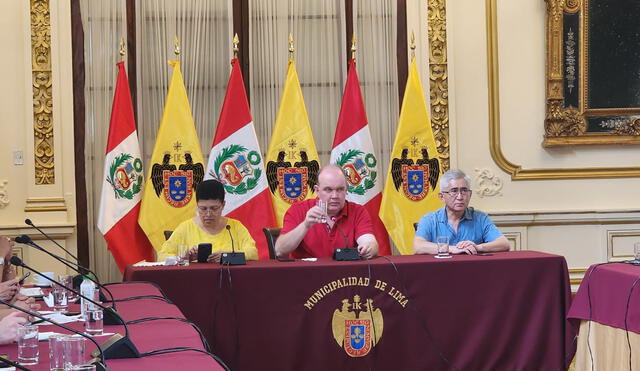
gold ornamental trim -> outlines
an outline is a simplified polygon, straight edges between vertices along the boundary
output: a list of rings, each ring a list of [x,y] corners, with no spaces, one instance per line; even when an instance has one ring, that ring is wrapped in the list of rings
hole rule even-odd
[[[512,180],[536,180],[569,179],[623,178],[630,177],[640,177],[640,167],[605,167],[599,168],[595,167],[583,168],[540,168],[526,169],[521,166],[510,161],[505,157],[500,144],[500,117],[498,39],[497,16],[497,0],[486,0],[487,51],[489,111],[489,143],[491,157],[498,167],[510,175]],[[550,54],[556,44],[549,40],[547,60],[548,66],[547,72],[549,81],[557,75],[562,73],[560,61]],[[561,81],[556,84],[547,84],[547,97],[553,97],[561,93]],[[561,4],[565,0],[547,0],[548,6],[553,6],[557,3]],[[585,141],[597,140],[594,136],[584,136],[579,139]],[[546,27],[555,27],[551,15]],[[560,16],[562,7],[550,14]],[[559,141],[563,140],[568,141],[569,137],[559,137],[553,139]],[[570,130],[579,130],[577,127]],[[570,138],[574,141],[579,138]]]
[[[49,0],[30,0],[32,73],[34,144],[35,176],[35,185],[55,184],[54,165],[54,153],[52,83],[51,52],[51,30]]]
[[[24,209],[25,212],[41,212],[64,211],[68,210],[64,198],[54,197],[44,197],[42,198],[28,198],[26,201],[26,205]]]
[[[447,42],[446,27],[446,0],[428,0],[427,4],[428,10],[428,25],[427,29],[429,44],[429,73],[431,116],[431,124],[438,153],[442,166],[442,170],[446,171],[450,169],[449,122],[448,77]]]

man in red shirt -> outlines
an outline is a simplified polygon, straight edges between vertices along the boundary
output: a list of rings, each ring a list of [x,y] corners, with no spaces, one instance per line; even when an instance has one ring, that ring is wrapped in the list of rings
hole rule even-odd
[[[285,214],[281,234],[276,242],[275,250],[278,257],[291,256],[295,258],[320,257],[331,257],[336,248],[357,247],[361,258],[370,259],[378,255],[378,245],[373,232],[373,228],[370,217],[365,208],[357,204],[346,201],[347,181],[341,168],[336,165],[329,165],[322,168],[318,175],[318,184],[314,186],[315,192],[319,196],[315,199],[310,199],[293,204]],[[327,214],[323,219],[323,211],[317,204],[319,200],[325,201],[327,205]]]

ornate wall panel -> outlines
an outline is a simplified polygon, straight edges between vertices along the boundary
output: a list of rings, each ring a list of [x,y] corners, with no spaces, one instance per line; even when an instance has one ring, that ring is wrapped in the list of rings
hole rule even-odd
[[[54,169],[53,118],[51,52],[51,30],[49,4],[49,0],[30,0],[31,26],[31,46],[32,68],[34,146],[35,174],[35,184],[55,184]]]
[[[442,164],[442,171],[450,169],[449,122],[448,82],[446,19],[446,0],[428,0],[428,23],[429,59],[430,98],[431,106],[431,124],[433,131],[438,153]]]

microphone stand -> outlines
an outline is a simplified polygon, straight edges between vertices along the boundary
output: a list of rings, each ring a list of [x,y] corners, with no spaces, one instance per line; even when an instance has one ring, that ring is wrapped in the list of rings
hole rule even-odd
[[[341,249],[339,248],[335,249],[333,255],[333,259],[336,261],[355,261],[360,260],[360,258],[358,250],[354,248],[348,246],[348,240],[346,234],[342,230],[334,216],[332,219],[334,222],[334,226],[337,230],[342,236],[345,243],[345,247]]]
[[[97,361],[91,363],[95,364],[97,369],[103,371],[109,371],[105,363],[105,354],[98,343],[91,337],[79,331],[49,319],[39,314],[17,306],[9,302],[0,299],[0,303],[8,306],[12,308],[28,315],[39,319],[54,325],[81,336],[89,340],[96,345],[97,351],[99,356]],[[15,366],[14,364],[11,365]]]
[[[32,370],[28,368],[23,366],[18,363],[11,360],[6,357],[0,356],[0,362],[4,363],[7,365],[15,367],[17,369],[26,371],[30,371]]]
[[[235,252],[234,245],[234,241],[233,237],[231,233],[231,227],[228,223],[225,227],[229,234],[231,240],[232,248],[232,253],[221,253],[220,264],[223,265],[246,265],[245,253],[241,252]]]
[[[26,224],[33,227],[39,232],[46,237],[55,244],[76,260],[76,262],[79,262],[79,258],[74,255],[62,246],[47,234],[37,226],[34,224],[32,222],[28,217],[25,221]]]

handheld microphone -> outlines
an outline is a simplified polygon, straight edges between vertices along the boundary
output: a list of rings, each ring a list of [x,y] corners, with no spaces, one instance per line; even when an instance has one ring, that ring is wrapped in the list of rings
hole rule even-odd
[[[333,260],[340,261],[354,261],[361,260],[357,249],[349,246],[348,240],[346,234],[342,230],[336,220],[335,216],[331,218],[334,223],[334,225],[337,230],[342,236],[344,240],[344,248],[340,249],[340,248],[335,249],[333,255]]]
[[[22,235],[15,238],[14,240],[19,243],[31,246],[38,250],[43,252],[52,257],[71,269],[79,273],[80,274],[73,277],[73,287],[78,289],[82,281],[83,277],[87,272],[93,274],[95,280],[87,275],[87,278],[92,281],[102,289],[103,289],[108,293],[112,300],[108,300],[100,291],[100,300],[114,302],[113,295],[110,290],[100,283],[97,274],[89,269],[50,252],[38,245],[27,235]]]
[[[96,351],[98,355],[96,360],[92,360],[92,364],[96,365],[97,370],[108,371],[108,369],[105,363],[105,353],[107,349],[103,351],[99,344],[90,336],[87,335],[82,332],[69,327],[47,318],[39,314],[17,306],[9,302],[0,299],[0,303],[12,308],[16,310],[49,323],[73,333],[81,336],[91,341],[96,347]],[[15,366],[14,364],[11,365]]]
[[[25,221],[26,224],[33,227],[39,232],[63,250],[69,255],[74,258],[79,263],[79,259],[74,255],[62,246],[43,231],[37,226],[34,224],[32,222],[28,217]]]
[[[66,289],[91,303],[99,307],[104,310],[104,323],[110,325],[115,325],[124,324],[125,322],[113,307],[106,307],[83,295],[74,289],[70,288]],[[20,258],[16,256],[12,256],[10,260],[13,265],[22,267],[34,272],[35,273],[60,286],[64,286],[59,282],[26,265]],[[126,326],[125,327],[125,331],[128,333]]]
[[[220,264],[223,265],[245,265],[246,263],[245,254],[242,252],[235,252],[234,245],[234,240],[231,231],[231,227],[228,223],[225,227],[229,234],[231,240],[232,248],[232,253],[227,253],[223,252],[221,255]]]

